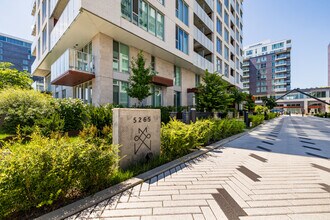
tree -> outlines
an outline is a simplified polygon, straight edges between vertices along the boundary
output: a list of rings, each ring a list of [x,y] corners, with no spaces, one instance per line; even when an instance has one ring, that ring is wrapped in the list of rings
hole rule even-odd
[[[271,97],[271,98],[264,97],[263,100],[262,98],[264,104],[267,108],[271,110],[275,107],[277,106],[276,100],[275,99]]]
[[[245,110],[249,111],[247,112],[252,112],[254,110],[255,106],[255,99],[251,94],[247,94],[245,98],[245,107],[244,105]]]
[[[129,79],[129,85],[127,89],[127,92],[130,97],[139,99],[138,100],[140,106],[141,101],[151,95],[151,84],[152,78],[154,75],[151,71],[151,67],[145,67],[145,59],[142,51],[140,51],[137,56],[137,58],[132,60],[132,73]]]
[[[202,79],[203,79],[203,83],[199,85],[198,90],[196,97],[197,106],[198,110],[203,111],[205,110],[210,112],[215,110],[216,111],[226,112],[229,106],[233,101],[232,97],[228,90],[230,85],[229,83],[222,79],[222,77],[216,73],[210,73],[206,70],[204,75]]]
[[[21,72],[16,69],[12,68],[13,64],[6,62],[0,62],[0,90],[5,88],[12,87],[18,87],[24,89],[29,89],[33,88],[31,86],[32,82],[33,82],[29,73],[25,71]]]
[[[230,89],[232,100],[233,98],[233,102],[235,105],[235,110],[237,111],[240,109],[238,109],[240,104],[246,99],[246,95],[248,94],[242,92],[238,89],[235,87],[231,87]]]

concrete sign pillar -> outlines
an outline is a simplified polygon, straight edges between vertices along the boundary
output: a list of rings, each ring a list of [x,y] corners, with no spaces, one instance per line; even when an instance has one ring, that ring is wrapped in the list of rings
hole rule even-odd
[[[121,159],[119,164],[121,168],[125,169],[130,165],[135,164],[142,160],[149,159],[152,157],[160,154],[160,138],[161,118],[160,109],[137,109],[115,108],[113,111],[113,144],[117,144],[120,145],[120,151],[119,155]]]

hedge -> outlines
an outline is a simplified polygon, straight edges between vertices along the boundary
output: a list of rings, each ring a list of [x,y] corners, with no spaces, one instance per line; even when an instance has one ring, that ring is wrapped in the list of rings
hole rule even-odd
[[[118,155],[118,147],[105,143],[98,145],[88,142],[81,138],[76,138],[72,140],[67,137],[60,137],[46,138],[38,132],[32,133],[32,140],[28,143],[24,144],[19,140],[15,143],[5,145],[0,151],[0,216],[5,217],[10,215],[10,214],[51,205],[55,202],[62,201],[71,197],[81,195],[85,192],[95,192],[109,185],[112,175],[117,171]]]
[[[260,114],[258,115],[250,115],[249,117],[249,121],[252,122],[252,127],[255,127],[263,123],[265,119],[264,115],[260,115]]]

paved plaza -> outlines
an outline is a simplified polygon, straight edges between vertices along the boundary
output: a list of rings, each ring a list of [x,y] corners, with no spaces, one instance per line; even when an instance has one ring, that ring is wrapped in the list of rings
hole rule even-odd
[[[67,219],[110,219],[141,220],[158,219],[171,220],[180,219],[184,220],[217,219],[241,219],[245,220],[254,219],[330,219],[330,120],[312,117],[282,116],[260,127],[244,136],[200,157],[180,165],[101,203],[73,216]]]

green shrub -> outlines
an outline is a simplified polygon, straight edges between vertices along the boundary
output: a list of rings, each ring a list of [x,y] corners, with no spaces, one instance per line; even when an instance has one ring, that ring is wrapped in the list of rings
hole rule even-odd
[[[195,148],[196,146],[196,141],[193,127],[182,122],[175,120],[169,120],[171,121],[167,124],[163,124],[161,130],[161,151],[162,155],[166,158],[174,158],[172,159],[179,157],[188,153],[191,148]]]
[[[249,117],[249,121],[252,122],[252,127],[255,127],[263,123],[265,118],[264,115],[250,115]]]
[[[277,113],[270,112],[265,115],[265,120],[270,120],[275,118],[279,116],[278,115]]]
[[[109,104],[102,106],[95,107],[97,106],[88,106],[88,111],[87,111],[89,119],[89,123],[92,125],[96,126],[98,130],[102,131],[102,129],[106,126],[112,126],[112,113],[113,105]]]
[[[79,131],[83,129],[83,125],[87,120],[87,106],[82,100],[78,99],[74,99],[68,98],[70,99],[55,99],[56,103],[56,110],[60,116],[60,118],[64,120],[64,125],[63,129],[65,132],[70,131]]]
[[[212,131],[211,140],[214,141],[218,141],[233,135],[240,133],[244,131],[245,125],[243,121],[241,121],[234,119],[221,119],[223,120],[215,119],[217,120],[213,120],[214,124]]]
[[[196,141],[198,145],[205,145],[209,143],[211,139],[212,135],[212,131],[214,128],[214,122],[211,120],[198,120],[194,123],[188,126],[192,126],[193,132],[196,139],[195,141]]]
[[[15,212],[24,211],[36,207],[40,208],[73,196],[77,196],[89,191],[97,191],[108,185],[117,169],[118,158],[117,153],[118,149],[115,145],[103,144],[99,146],[87,142],[81,138],[70,139],[67,137],[58,137],[46,138],[37,132],[32,135],[31,142],[24,144],[20,141],[10,144],[6,144],[0,151],[0,216],[5,217]]]
[[[42,127],[47,127],[42,123],[42,120],[52,120],[54,116],[55,111],[52,97],[33,90],[25,90],[21,89],[9,88],[0,91],[0,115],[3,115],[4,118],[1,127],[4,131],[8,133],[15,134],[17,126],[20,126],[24,130],[30,131],[33,126],[38,125]],[[47,125],[51,125],[50,121]],[[58,127],[55,129],[60,129],[60,126]]]

